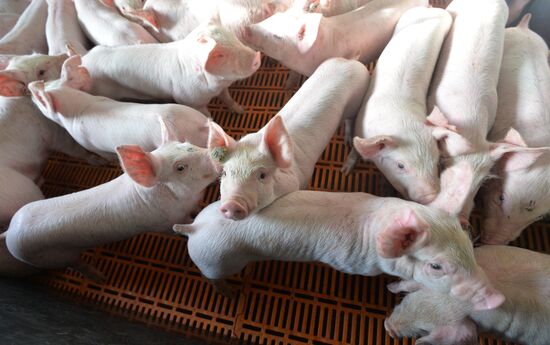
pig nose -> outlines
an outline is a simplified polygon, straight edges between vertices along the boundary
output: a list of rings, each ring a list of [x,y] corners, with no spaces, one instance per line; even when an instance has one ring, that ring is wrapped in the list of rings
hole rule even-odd
[[[261,63],[261,54],[260,52],[256,52],[252,65],[252,69],[255,70],[256,70],[260,67]]]
[[[244,206],[243,206],[239,203],[233,200],[230,200],[225,203],[220,207],[220,211],[226,218],[236,220],[240,220],[246,218],[248,214],[248,212]]]

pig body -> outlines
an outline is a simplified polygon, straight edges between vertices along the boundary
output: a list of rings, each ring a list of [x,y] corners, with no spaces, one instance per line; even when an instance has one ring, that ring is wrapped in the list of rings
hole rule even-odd
[[[37,185],[44,164],[52,151],[59,151],[80,158],[85,158],[92,162],[99,162],[78,145],[65,130],[43,116],[28,97],[0,97],[0,167],[1,171],[0,178],[0,230],[7,226],[13,214],[26,203],[44,198]]]
[[[19,14],[9,13],[0,13],[0,38],[1,38],[6,34],[14,27],[16,23],[19,18]]]
[[[67,52],[67,45],[70,45],[75,52],[82,55],[87,52],[88,43],[86,37],[79,24],[74,3],[72,0],[47,0],[48,6],[48,15],[46,23],[46,35],[49,51],[49,55],[55,55]]]
[[[471,176],[469,180],[453,186],[441,185],[442,193],[434,205],[445,209],[451,213],[468,218],[474,203],[474,197],[493,165],[509,149],[505,147],[494,147],[485,139],[495,120],[497,104],[497,85],[503,50],[504,28],[508,14],[508,9],[504,0],[490,0],[477,3],[467,0],[455,0],[446,8],[454,18],[454,23],[443,45],[428,96],[428,107],[438,106],[446,118],[449,125],[454,127],[466,139],[469,145],[449,137],[445,144],[449,158],[445,160],[445,169],[442,173],[441,178],[446,174]],[[453,195],[453,200],[447,199]]]
[[[235,36],[215,24],[198,28],[184,40],[164,44],[115,47],[97,46],[83,57],[83,65],[88,69],[93,81],[91,93],[118,99],[127,99],[175,101],[195,108],[207,113],[206,106],[214,96],[218,96],[233,110],[240,112],[245,111],[230,98],[227,88],[236,80],[248,77],[258,69],[261,63],[260,53],[253,51],[238,41]]]
[[[395,25],[402,14],[411,7],[429,5],[427,0],[391,0],[389,1],[373,1],[354,11],[337,16],[326,18],[320,13],[297,13],[293,11],[277,13],[263,21],[249,26],[245,32],[244,40],[267,55],[277,60],[292,70],[305,75],[310,76],[323,61],[332,57],[356,58],[363,63],[373,62],[380,54],[391,38]]]
[[[188,245],[189,255],[207,279],[215,282],[241,271],[248,262],[268,260],[301,261],[319,261],[346,273],[372,276],[383,272],[399,276],[406,276],[429,285],[443,293],[449,293],[456,283],[467,280],[471,283],[470,298],[475,295],[490,309],[493,300],[497,306],[499,294],[483,282],[486,278],[480,273],[474,262],[472,245],[457,221],[439,210],[399,199],[378,197],[362,193],[344,193],[297,191],[280,198],[268,207],[244,220],[236,221],[227,219],[218,212],[219,202],[210,205],[201,212],[190,225],[174,225],[175,230],[189,237]],[[453,267],[453,273],[449,270],[446,266]],[[446,269],[450,274],[443,273]]]
[[[107,6],[98,0],[74,0],[74,4],[76,8],[78,19],[85,33],[93,42],[100,45],[109,46],[130,45],[148,43],[159,43],[156,39],[147,32],[147,30],[138,24],[130,21],[120,15],[114,6]]]
[[[78,268],[80,252],[88,248],[124,239],[148,231],[167,231],[174,222],[189,220],[189,215],[201,200],[203,191],[217,176],[217,167],[211,160],[206,149],[202,149],[188,143],[175,142],[175,136],[172,132],[167,142],[164,129],[162,146],[150,153],[143,151],[139,146],[131,145],[122,146],[117,149],[126,173],[108,183],[83,191],[58,197],[31,203],[19,210],[12,220],[6,235],[7,247],[14,257],[33,266],[41,268],[57,268],[71,265]]]
[[[30,2],[30,0],[4,0],[0,2],[0,13],[5,13],[20,14],[26,9]]]
[[[484,331],[493,333],[515,342],[532,345],[544,345],[550,343],[550,332],[546,326],[550,321],[550,290],[548,289],[550,273],[550,256],[520,248],[503,246],[483,246],[474,249],[477,262],[484,270],[492,283],[505,297],[505,302],[496,309],[476,312],[471,304],[426,288],[422,288],[407,295],[400,305],[396,307],[390,318],[386,322],[386,329],[394,336],[415,336],[420,334],[426,335],[415,343],[420,344],[436,344],[457,345],[478,343],[476,328],[472,321]]]
[[[338,15],[346,13],[354,10],[373,0],[298,0],[293,3],[293,7],[299,9],[303,11],[309,12],[322,13],[324,17],[329,17]]]
[[[206,147],[208,134],[207,118],[201,113],[186,106],[175,104],[146,104],[119,102],[105,97],[92,95],[74,88],[80,86],[85,90],[90,84],[89,74],[80,65],[80,56],[72,56],[63,66],[63,78],[53,83],[34,82],[29,87],[35,103],[46,117],[65,128],[78,143],[85,148],[106,158],[115,158],[116,152],[116,147],[130,143],[138,145],[147,151],[152,151],[161,145],[161,135],[160,124],[157,117],[161,117],[175,129],[178,140],[187,142],[202,147]]]
[[[550,138],[548,134],[550,130],[550,68],[547,63],[548,47],[542,38],[527,27],[528,16],[519,27],[506,29],[504,53],[498,88],[499,97],[496,121],[489,135],[489,140],[496,141],[503,139],[510,128],[515,128],[524,139],[527,146],[535,148],[550,148]],[[499,179],[490,181],[483,192],[485,211],[485,220],[483,230],[482,242],[490,244],[505,244],[517,238],[523,229],[533,222],[543,217],[550,209],[550,153],[543,149],[509,154],[506,160],[495,169]]]
[[[360,62],[338,58],[325,61],[303,85],[278,114],[259,132],[248,134],[236,142],[219,128],[218,135],[209,137],[209,149],[223,151],[222,161],[224,170],[221,181],[221,210],[228,218],[239,219],[268,205],[279,197],[293,191],[307,187],[316,163],[343,119],[349,124],[353,120],[362,101],[369,81],[368,71]]]
[[[439,153],[437,142],[443,134],[452,133],[449,129],[426,123],[426,95],[442,43],[451,25],[451,16],[443,9],[417,7],[405,12],[398,23],[393,37],[378,61],[362,107],[356,119],[354,148],[344,168],[345,172],[349,172],[355,164],[360,154],[363,158],[372,160],[398,191],[409,199],[422,203],[428,203],[435,198],[439,188],[438,171]]]
[[[47,53],[47,43],[45,33],[45,25],[47,17],[47,3],[43,0],[33,0],[23,13],[22,13],[14,27],[0,39],[0,54],[13,54],[22,55],[36,53]]]

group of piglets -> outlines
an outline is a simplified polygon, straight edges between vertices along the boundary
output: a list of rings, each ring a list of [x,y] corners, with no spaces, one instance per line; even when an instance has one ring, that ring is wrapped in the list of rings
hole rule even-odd
[[[79,259],[83,250],[146,232],[173,230],[188,237],[189,254],[206,279],[228,297],[234,293],[224,279],[241,271],[249,262],[263,260],[319,261],[346,273],[370,276],[386,273],[403,279],[388,286],[391,292],[410,292],[384,324],[390,336],[422,336],[416,344],[476,344],[478,327],[525,344],[550,344],[550,329],[550,256],[504,245],[518,237],[523,229],[550,211],[550,73],[547,44],[529,28],[530,15],[524,16],[517,27],[504,29],[510,15],[505,0],[453,0],[446,9],[431,8],[426,0],[0,0],[0,187],[0,275],[23,276],[44,269],[71,267],[91,279],[105,279],[101,271]],[[210,119],[207,104],[216,96],[237,117],[246,110],[231,97],[228,86],[253,74],[261,65],[260,51],[291,69],[286,87],[294,87],[302,74],[309,77],[280,111],[259,131],[236,140]],[[349,174],[360,158],[372,161],[406,200],[361,193],[337,193],[306,191],[317,161],[342,123],[345,127],[345,141],[353,147],[342,169]],[[46,200],[41,191],[41,169],[53,150],[99,165],[119,160],[125,174],[101,186]],[[480,242],[486,245],[475,249],[465,227],[480,189],[486,212]],[[221,198],[193,217],[202,199],[205,188],[219,178]],[[372,76],[364,66],[377,60]]]

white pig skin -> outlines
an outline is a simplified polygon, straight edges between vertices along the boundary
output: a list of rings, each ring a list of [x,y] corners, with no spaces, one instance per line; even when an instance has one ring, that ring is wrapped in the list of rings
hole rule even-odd
[[[147,151],[152,151],[161,145],[161,135],[159,117],[172,126],[177,134],[178,141],[184,141],[200,147],[206,147],[208,136],[207,118],[201,112],[186,106],[175,104],[145,104],[118,102],[102,96],[94,96],[84,92],[91,87],[91,81],[86,69],[80,66],[80,56],[76,55],[68,59],[63,66],[62,79],[51,83],[33,82],[29,87],[35,103],[45,116],[65,128],[78,143],[88,150],[109,159],[116,159],[116,147],[129,143],[140,146]]]
[[[357,58],[364,63],[369,63],[377,58],[391,38],[395,25],[402,14],[411,7],[428,5],[428,0],[389,0],[370,2],[355,11],[332,17],[326,18],[320,13],[302,13],[291,11],[276,13],[262,22],[248,26],[245,31],[244,41],[283,64],[292,70],[305,75],[310,76],[321,63],[331,57]]]
[[[147,43],[157,43],[158,41],[152,36],[147,31],[144,27],[125,18],[120,14],[114,5],[108,6],[104,4],[99,0],[74,0],[78,18],[81,25],[88,38],[95,43],[106,46],[133,45]]]
[[[321,13],[326,17],[334,16],[346,13],[354,10],[373,0],[297,0],[292,4],[292,8],[295,9],[301,10],[306,12]]]
[[[93,80],[91,93],[117,99],[129,99],[175,101],[192,107],[207,113],[206,107],[212,98],[218,96],[231,110],[241,113],[245,110],[232,100],[227,89],[234,81],[249,77],[258,69],[261,63],[260,53],[256,52],[240,43],[235,36],[216,24],[208,23],[195,30],[183,40],[164,44],[139,45],[115,47],[97,46],[83,57],[83,64],[88,70]]]
[[[207,279],[216,282],[239,272],[250,262],[268,260],[301,261],[321,261],[342,272],[370,276],[385,273],[409,278],[443,293],[456,294],[457,298],[476,299],[478,309],[492,309],[502,303],[502,295],[488,284],[483,273],[475,263],[472,244],[456,219],[437,209],[394,198],[383,198],[363,193],[343,193],[304,191],[296,191],[280,198],[268,207],[244,220],[234,221],[226,218],[218,212],[220,201],[210,205],[200,212],[191,225],[175,225],[174,230],[189,237],[188,245],[189,255]]]
[[[221,152],[223,167],[220,190],[222,203],[220,211],[229,218],[240,219],[267,206],[279,197],[295,190],[307,188],[316,163],[343,119],[348,125],[354,118],[362,102],[369,80],[368,70],[360,62],[337,58],[328,60],[320,66],[276,116],[258,132],[246,135],[237,142],[214,124],[209,140],[209,148],[215,152]]]
[[[489,244],[505,244],[517,238],[524,228],[543,217],[550,209],[550,117],[550,68],[547,63],[548,47],[542,38],[528,28],[529,14],[522,21],[518,27],[506,29],[503,60],[498,87],[499,98],[497,116],[494,126],[489,135],[489,139],[493,141],[501,140],[510,128],[515,128],[522,136],[527,146],[538,149],[510,153],[493,169],[499,178],[491,180],[483,190],[485,217],[481,242]]]
[[[20,14],[27,8],[31,1],[29,0],[4,0],[0,1],[0,13],[8,13],[15,14],[19,15]]]
[[[87,39],[79,24],[75,7],[73,0],[46,0],[48,4],[48,15],[46,23],[46,36],[50,55],[60,54],[66,52],[68,44],[76,53],[83,55],[88,51],[88,44]]]
[[[211,160],[207,149],[203,149],[190,144],[177,142],[173,130],[163,124],[163,145],[151,153],[143,151],[139,146],[131,145],[120,146],[117,150],[126,173],[112,181],[87,190],[54,198],[33,202],[20,209],[13,218],[6,236],[7,247],[14,257],[36,267],[49,269],[68,266],[79,267],[79,257],[82,250],[103,244],[118,241],[148,231],[162,232],[169,230],[172,224],[182,221],[186,222],[190,220],[189,215],[197,206],[202,197],[203,191],[218,176],[218,165]]]
[[[476,325],[482,330],[493,333],[512,341],[527,345],[546,345],[550,343],[550,332],[547,326],[550,322],[550,291],[549,287],[550,267],[550,256],[520,248],[504,246],[483,246],[474,249],[477,262],[485,271],[492,284],[505,295],[505,302],[494,310],[476,311],[471,303],[466,303],[450,296],[436,292],[427,288],[422,288],[407,295],[385,323],[386,330],[394,337],[414,336],[423,335],[415,344],[452,345],[478,344]],[[402,283],[392,284],[392,292],[409,291],[402,288]]]
[[[45,25],[47,17],[47,4],[45,0],[33,0],[23,13],[22,13],[14,27],[5,35],[0,40],[0,54],[15,54],[20,55],[36,53],[47,53],[47,43],[45,33]]]
[[[364,103],[356,119],[354,147],[343,169],[346,174],[353,168],[360,155],[365,159],[372,160],[396,189],[408,199],[425,204],[431,202],[436,196],[439,190],[438,167],[440,154],[437,143],[457,134],[435,119],[445,118],[435,107],[427,121],[426,97],[432,75],[442,43],[452,23],[451,17],[445,10],[433,8],[416,7],[405,12],[398,22],[392,39],[378,60]]]
[[[137,23],[148,29],[150,29],[154,32],[159,32],[159,25],[155,11],[144,9],[144,0],[100,0],[105,4],[109,6],[113,5],[117,7],[121,14],[128,19]]]
[[[1,38],[11,30],[15,25],[20,16],[18,14],[8,13],[0,13],[0,38]]]

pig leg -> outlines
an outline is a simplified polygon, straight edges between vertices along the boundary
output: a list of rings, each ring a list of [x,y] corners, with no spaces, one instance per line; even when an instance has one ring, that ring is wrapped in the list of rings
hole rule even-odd
[[[416,342],[417,345],[431,345],[435,344],[440,345],[473,345],[478,344],[477,329],[475,324],[469,319],[465,319],[460,322],[453,325],[439,326],[433,329],[429,335],[419,338]]]
[[[38,200],[44,199],[44,196],[40,190],[32,180],[16,171],[5,168],[0,168],[0,232],[8,227],[12,217],[20,208],[28,203]]]
[[[292,71],[289,71],[287,79],[284,86],[285,90],[291,90],[297,87],[298,87],[300,81],[301,75],[301,74],[297,72],[290,70]]]
[[[225,88],[219,96],[218,94],[218,96],[222,102],[223,103],[227,106],[230,111],[240,114],[244,114],[244,108],[235,101],[232,98],[228,90],[228,88]]]
[[[99,284],[103,284],[107,282],[107,277],[99,270],[92,265],[85,262],[80,259],[77,264],[70,267],[81,273],[85,278],[95,282]]]
[[[344,175],[349,175],[356,165],[360,157],[359,153],[357,151],[353,146],[352,149],[349,154],[341,170]]]
[[[355,119],[353,118],[346,117],[344,120],[344,140],[345,144],[351,147],[353,147],[353,138],[354,125]]]
[[[210,279],[203,276],[209,283],[213,285],[216,291],[217,292],[225,297],[230,299],[234,299],[237,297],[237,293],[228,283],[225,279]]]
[[[55,136],[52,149],[68,155],[72,157],[82,159],[91,165],[100,166],[110,163],[108,160],[90,152],[86,150],[82,147],[63,129],[59,127]]]

